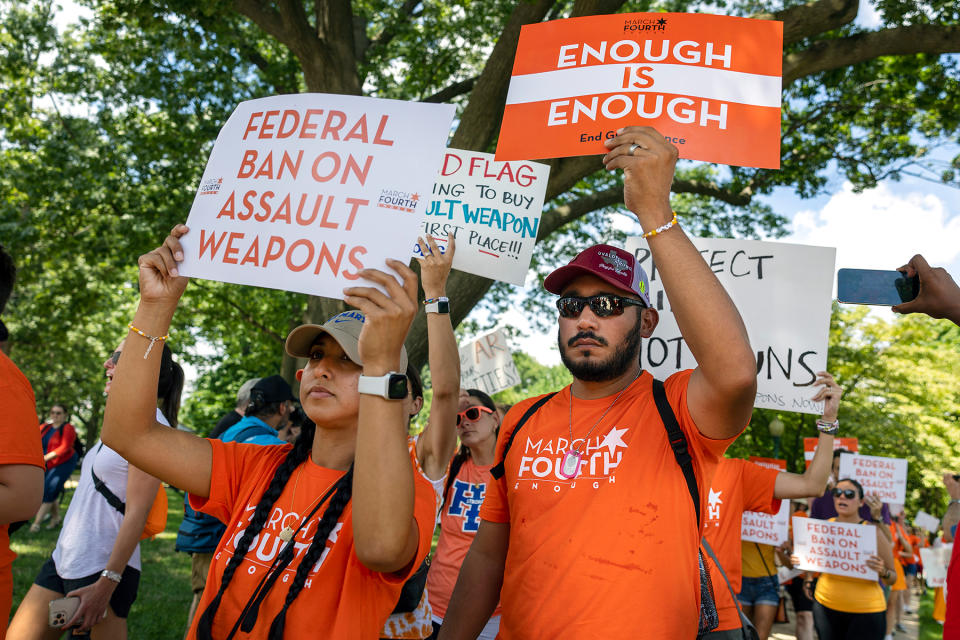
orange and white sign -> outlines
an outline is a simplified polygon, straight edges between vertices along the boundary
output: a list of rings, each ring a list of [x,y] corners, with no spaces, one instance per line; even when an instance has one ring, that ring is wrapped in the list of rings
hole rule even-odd
[[[844,437],[834,439],[834,451],[840,449],[844,449],[852,453],[858,453],[858,438]],[[819,439],[817,438],[809,437],[804,439],[804,450],[805,466],[809,467],[813,459]]]
[[[877,553],[877,534],[874,525],[850,524],[839,522],[833,522],[804,517],[793,517],[794,553],[799,559],[799,569],[864,579],[874,581],[878,579],[877,573],[866,565],[867,558]]]
[[[612,137],[619,128],[630,125],[652,125],[678,147],[681,158],[764,168],[780,168],[782,23],[729,16],[668,13],[637,13],[581,17],[522,26],[496,154],[497,161],[605,154],[604,139]]]

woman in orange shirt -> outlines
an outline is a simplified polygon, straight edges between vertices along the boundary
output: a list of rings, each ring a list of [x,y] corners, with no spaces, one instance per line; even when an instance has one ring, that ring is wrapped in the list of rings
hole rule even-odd
[[[209,440],[159,427],[148,420],[149,398],[141,391],[156,379],[159,353],[154,344],[165,339],[178,302],[188,282],[176,269],[185,252],[179,240],[189,229],[178,224],[159,249],[140,257],[140,303],[129,329],[127,352],[106,409],[102,439],[133,463],[190,494],[193,506],[228,523],[214,556],[189,639],[254,638],[272,640],[320,636],[333,639],[377,638],[405,583],[430,550],[436,507],[435,491],[423,474],[416,473],[407,438],[407,420],[413,408],[403,373],[407,364],[403,343],[417,309],[417,276],[402,261],[387,261],[396,276],[374,269],[360,269],[357,275],[379,287],[354,286],[343,289],[346,303],[360,310],[342,312],[321,325],[301,325],[287,336],[286,349],[291,356],[308,358],[299,374],[301,405],[316,428],[305,427],[295,445],[250,445]]]
[[[491,480],[490,471],[495,462],[495,447],[500,425],[500,415],[494,402],[486,393],[476,389],[461,391],[460,412],[457,416],[457,428],[461,446],[451,463],[443,493],[443,503],[440,514],[440,536],[427,581],[428,592],[433,613],[434,637],[439,632],[463,562],[480,525],[480,509],[488,484]],[[494,640],[499,629],[499,605],[479,636],[479,640]]]

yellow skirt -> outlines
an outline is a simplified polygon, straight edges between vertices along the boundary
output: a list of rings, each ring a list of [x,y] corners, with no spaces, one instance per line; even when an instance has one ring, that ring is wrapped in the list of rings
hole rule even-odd
[[[945,620],[946,607],[944,595],[943,596],[944,589],[941,587],[937,587],[934,592],[934,606],[932,615],[934,619],[942,624]]]
[[[891,587],[891,591],[905,591],[907,587],[905,576],[902,565],[898,562],[895,562],[895,569],[897,578],[895,583]]]

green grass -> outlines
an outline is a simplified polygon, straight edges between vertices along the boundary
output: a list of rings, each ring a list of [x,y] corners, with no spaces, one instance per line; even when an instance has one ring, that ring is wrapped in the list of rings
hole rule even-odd
[[[919,626],[918,640],[941,640],[943,633],[943,626],[934,620],[932,616],[934,605],[934,589],[927,589],[921,598],[918,612]]]
[[[154,539],[141,542],[142,573],[137,598],[128,617],[128,636],[133,639],[166,640],[181,638],[185,632],[186,618],[192,596],[190,589],[190,555],[174,551],[176,534],[183,516],[183,497],[177,490],[167,488],[169,510],[166,529]],[[13,564],[13,578],[14,582],[13,605],[14,611],[34,580],[41,566],[50,556],[56,543],[59,530],[47,530],[44,526],[39,533],[31,534],[26,526],[12,535],[11,547],[19,555]],[[61,510],[63,514],[73,492],[68,490]]]

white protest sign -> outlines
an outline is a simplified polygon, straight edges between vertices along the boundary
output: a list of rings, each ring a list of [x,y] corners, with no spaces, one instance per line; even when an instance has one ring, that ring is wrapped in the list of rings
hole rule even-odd
[[[921,510],[916,515],[914,521],[914,526],[924,529],[929,532],[936,533],[940,527],[940,520],[933,516]]]
[[[491,395],[520,383],[520,376],[516,369],[509,346],[502,330],[497,329],[459,348],[461,371],[461,389],[475,388]]]
[[[946,578],[947,568],[953,544],[946,544],[940,547],[920,548],[920,555],[923,566],[923,572],[927,585],[931,588],[944,587],[946,583]]]
[[[770,514],[748,511],[744,511],[742,516],[741,537],[743,541],[779,546],[787,540],[789,535],[790,500],[783,500],[778,513]]]
[[[707,264],[716,275],[732,299],[744,320],[757,361],[758,385],[755,407],[821,415],[823,404],[809,401],[816,391],[812,386],[816,372],[827,369],[826,364],[835,258],[835,249],[830,248],[748,240],[691,238]],[[634,254],[649,276],[651,303],[660,313],[660,321],[651,338],[645,343],[642,366],[662,380],[676,371],[696,367],[697,363],[681,336],[646,241],[637,237],[627,238],[626,249]]]
[[[888,508],[891,516],[896,516],[904,511],[904,503],[888,503]]]
[[[797,567],[804,570],[835,574],[874,581],[878,579],[877,573],[867,567],[866,561],[871,555],[876,555],[877,543],[877,534],[874,525],[851,524],[821,520],[805,517],[793,517],[794,553],[800,561]]]
[[[908,461],[903,459],[843,453],[840,457],[839,478],[852,478],[858,481],[863,487],[865,494],[877,494],[883,502],[901,504],[905,503]]]
[[[433,186],[432,198],[422,220],[422,234],[429,235],[441,243],[446,242],[448,232],[455,236],[457,246],[452,267],[459,270],[518,285],[524,284],[535,243],[549,175],[549,165],[527,161],[495,162],[493,154],[448,148],[439,176]],[[414,256],[421,256],[419,246],[415,245]]]
[[[263,98],[240,103],[221,130],[207,164],[187,222],[191,230],[181,241],[186,255],[179,272],[183,275],[340,298],[344,287],[359,284],[357,272],[367,267],[386,269],[386,258],[409,261],[409,248],[415,241],[429,194],[441,162],[454,110],[452,105],[417,103],[343,95],[299,94]]]

